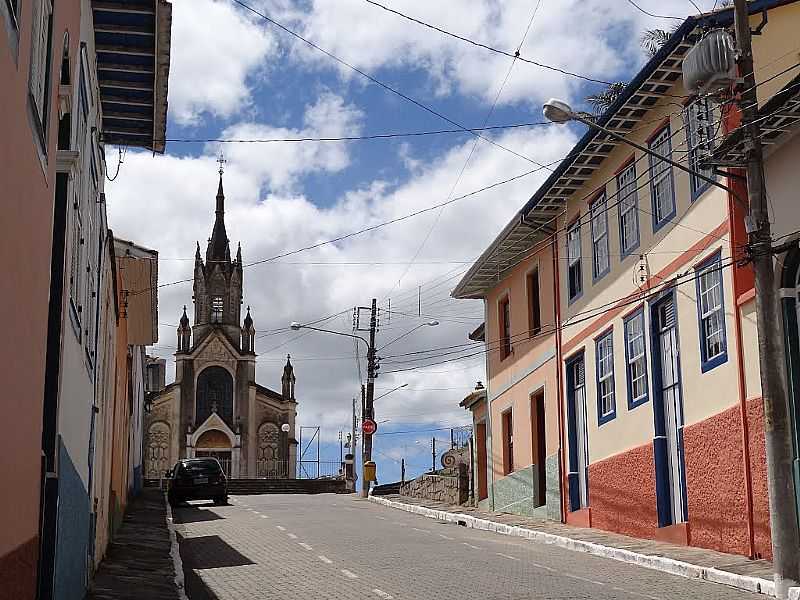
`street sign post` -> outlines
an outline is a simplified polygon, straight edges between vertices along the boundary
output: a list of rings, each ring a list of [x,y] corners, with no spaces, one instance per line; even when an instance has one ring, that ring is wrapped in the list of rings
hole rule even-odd
[[[377,430],[377,423],[372,419],[367,418],[363,420],[362,425],[362,432],[366,435],[373,435]]]

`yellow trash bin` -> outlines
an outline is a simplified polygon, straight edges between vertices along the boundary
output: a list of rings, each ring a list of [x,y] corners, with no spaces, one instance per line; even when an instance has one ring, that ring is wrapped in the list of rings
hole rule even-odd
[[[363,473],[365,481],[376,481],[376,463],[373,461],[366,461],[363,466]]]

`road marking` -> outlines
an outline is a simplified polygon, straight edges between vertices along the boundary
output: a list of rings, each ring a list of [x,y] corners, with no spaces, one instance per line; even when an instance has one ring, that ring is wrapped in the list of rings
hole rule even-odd
[[[341,572],[347,577],[353,579],[359,578],[360,577],[356,574],[346,569],[341,569]]]
[[[429,530],[413,527],[412,529],[416,531],[426,533],[430,533],[430,531]]]
[[[552,572],[556,570],[555,569],[547,566],[536,563],[530,563],[532,566],[550,571]]]
[[[404,526],[405,524],[401,522],[397,521],[393,521],[392,523],[393,525]]]
[[[446,540],[450,540],[451,541],[455,539],[451,537],[444,534],[438,534],[440,537]]]
[[[295,534],[291,533],[287,533],[287,536],[291,539],[297,539],[298,536]]]
[[[266,515],[263,515],[263,514],[259,516],[263,519],[265,519],[270,518]]]
[[[606,585],[602,582],[567,573],[564,573],[563,576],[593,584],[600,585]]]
[[[333,562],[332,560],[327,557],[323,555],[318,555],[318,558],[323,562],[327,564],[332,564]]]
[[[386,600],[390,600],[394,597],[389,594],[377,588],[376,588],[372,590],[372,591],[381,598],[382,598]]]
[[[377,519],[383,520],[387,520],[387,518],[382,516],[376,516]]]
[[[461,542],[465,545],[475,550],[481,550],[482,548],[471,544],[466,542]]]
[[[275,527],[281,531],[285,531],[286,530],[285,527],[279,526],[279,525]]]
[[[501,553],[498,552],[497,555],[507,559],[518,561],[520,560],[519,558],[509,555]]]
[[[312,546],[308,545],[310,544],[300,542],[299,545],[307,550],[313,550]]]
[[[623,592],[635,596],[649,599],[650,600],[662,600],[657,597],[644,594],[633,591],[618,587],[612,587],[613,590]]]

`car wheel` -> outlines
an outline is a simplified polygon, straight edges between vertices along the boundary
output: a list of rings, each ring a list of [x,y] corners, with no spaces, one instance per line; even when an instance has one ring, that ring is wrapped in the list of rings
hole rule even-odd
[[[225,505],[229,502],[227,496],[218,496],[213,499],[214,504],[218,506],[221,505]]]
[[[176,507],[180,504],[180,500],[174,496],[169,494],[168,499],[169,503],[172,508]]]

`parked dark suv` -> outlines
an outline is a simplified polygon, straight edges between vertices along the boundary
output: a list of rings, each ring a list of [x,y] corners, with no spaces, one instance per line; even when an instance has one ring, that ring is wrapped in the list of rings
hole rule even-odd
[[[203,499],[213,500],[216,505],[226,504],[228,499],[227,488],[227,480],[220,464],[216,458],[196,458],[179,460],[172,470],[167,473],[169,481],[168,499],[171,505],[174,506],[186,500]]]

